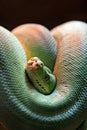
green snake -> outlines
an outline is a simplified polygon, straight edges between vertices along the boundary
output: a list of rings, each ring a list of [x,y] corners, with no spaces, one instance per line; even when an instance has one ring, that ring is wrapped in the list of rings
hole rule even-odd
[[[37,24],[28,24],[22,25],[16,28],[11,32],[4,28],[5,27],[0,27],[0,120],[8,130],[87,130],[87,24],[83,22],[77,21],[71,21],[56,27],[50,31],[45,27],[41,25]]]

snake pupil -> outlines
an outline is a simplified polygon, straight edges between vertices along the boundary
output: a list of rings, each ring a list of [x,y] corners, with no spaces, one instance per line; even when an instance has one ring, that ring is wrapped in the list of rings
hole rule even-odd
[[[50,79],[49,75],[46,74],[45,76],[45,80],[48,81]]]

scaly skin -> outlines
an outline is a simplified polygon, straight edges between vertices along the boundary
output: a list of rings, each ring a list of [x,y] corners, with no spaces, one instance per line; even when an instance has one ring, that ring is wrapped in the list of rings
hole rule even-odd
[[[29,60],[27,64],[26,69],[27,75],[31,81],[33,85],[33,87],[34,85],[36,89],[43,94],[47,94],[45,95],[52,93],[52,92],[54,89],[56,85],[56,80],[55,76],[54,76],[49,68],[45,66],[43,62],[38,58],[37,57],[33,57],[30,59]]]
[[[47,29],[39,25],[32,24],[28,25],[23,25],[17,29],[13,30],[13,32],[19,40],[20,36],[22,42],[20,44],[18,40],[8,31],[0,26],[0,118],[2,123],[10,130],[68,130],[76,130],[77,128],[80,130],[86,130],[86,121],[84,125],[81,124],[87,119],[87,60],[87,24],[80,22],[75,22],[73,21],[60,26],[55,29],[51,30],[52,36],[50,33]],[[28,59],[28,55],[30,59],[32,56],[40,58],[43,63],[53,72],[57,79],[57,84],[55,89],[52,93],[48,95],[44,95],[37,91],[33,86],[27,77],[25,73],[26,65]],[[25,44],[24,51],[21,44]],[[55,42],[54,40],[52,34],[56,38]],[[26,57],[27,54],[27,59]]]

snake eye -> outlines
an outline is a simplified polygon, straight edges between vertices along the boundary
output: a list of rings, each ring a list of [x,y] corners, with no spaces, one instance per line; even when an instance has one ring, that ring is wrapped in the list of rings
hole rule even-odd
[[[47,81],[51,78],[50,77],[47,73],[45,76],[45,80]]]

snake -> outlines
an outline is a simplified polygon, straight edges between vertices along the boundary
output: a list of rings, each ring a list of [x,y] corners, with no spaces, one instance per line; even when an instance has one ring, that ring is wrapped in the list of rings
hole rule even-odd
[[[43,26],[43,25],[31,23],[21,25],[17,27],[10,31],[0,25],[0,122],[5,126],[7,130],[87,130],[87,23],[80,21],[70,21],[63,24],[57,26],[50,30]]]

